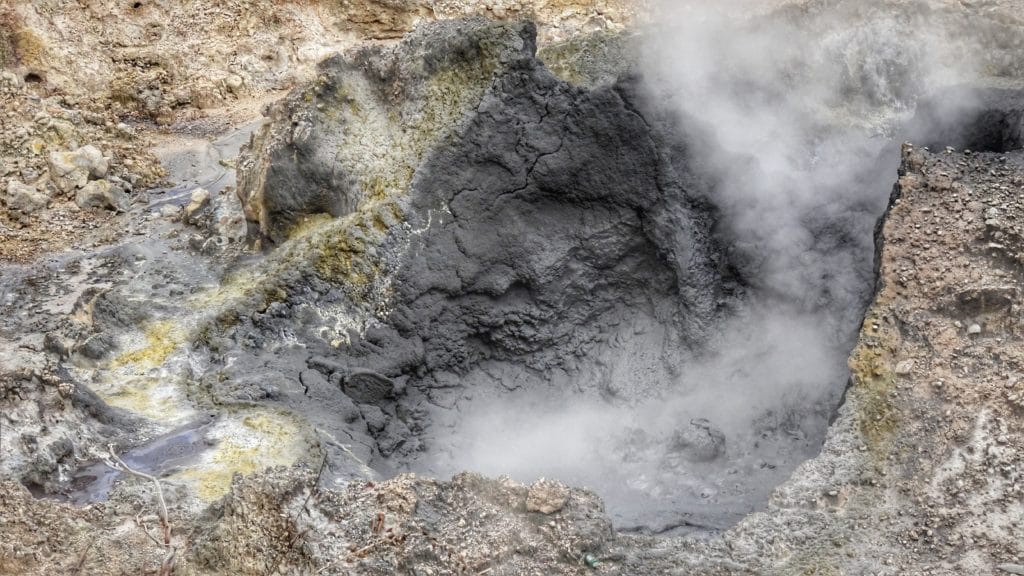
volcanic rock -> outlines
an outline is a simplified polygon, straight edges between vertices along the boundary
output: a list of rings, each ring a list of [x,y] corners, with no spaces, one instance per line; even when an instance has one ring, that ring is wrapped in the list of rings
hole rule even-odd
[[[671,443],[671,449],[680,453],[693,462],[710,462],[724,455],[726,450],[726,438],[719,430],[715,429],[707,419],[696,419],[690,421],[688,425],[679,428],[673,435]]]
[[[87,182],[76,194],[75,199],[76,204],[82,208],[102,208],[112,210],[124,210],[128,204],[128,198],[122,188],[105,179],[100,179]]]
[[[191,192],[189,204],[184,207],[183,214],[183,220],[188,223],[194,223],[201,212],[210,206],[211,196],[208,190],[201,188],[197,188]]]
[[[49,204],[50,200],[49,196],[33,187],[12,179],[8,181],[4,202],[8,209],[14,211],[18,211],[24,214],[30,214],[44,208]]]
[[[50,171],[50,176],[57,188],[63,192],[69,193],[78,188],[84,187],[90,178],[102,178],[106,176],[108,168],[108,162],[99,149],[91,145],[87,145],[72,151],[52,151],[47,158]]]

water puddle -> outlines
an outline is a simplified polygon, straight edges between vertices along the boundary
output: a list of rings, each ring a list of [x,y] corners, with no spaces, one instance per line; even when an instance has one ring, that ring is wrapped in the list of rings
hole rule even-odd
[[[228,187],[235,185],[235,171],[231,163],[237,156],[241,147],[261,125],[264,120],[260,119],[249,123],[212,142],[202,139],[186,139],[158,146],[154,151],[160,159],[176,184],[170,187],[149,190],[151,200],[148,206],[149,210],[157,210],[164,205],[183,206],[189,202],[191,191],[201,186],[215,195]]]
[[[195,462],[205,451],[213,447],[215,443],[207,434],[218,418],[213,415],[209,415],[171,431],[141,446],[120,455],[121,459],[133,469],[159,478],[173,474]],[[115,483],[123,473],[112,468],[103,462],[96,462],[78,470],[72,479],[69,490],[62,498],[74,504],[81,505],[104,501],[108,498]]]

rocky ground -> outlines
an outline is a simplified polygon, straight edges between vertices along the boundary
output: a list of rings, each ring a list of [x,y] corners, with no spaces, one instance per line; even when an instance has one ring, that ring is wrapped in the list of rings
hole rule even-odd
[[[692,194],[700,184],[681,163],[677,126],[641,97],[624,31],[644,6],[617,2],[146,2],[32,2],[0,7],[2,213],[0,235],[0,574],[1024,574],[1020,456],[1024,441],[1013,424],[1024,404],[1018,353],[1024,178],[1019,91],[991,92],[969,124],[934,128],[939,111],[919,110],[926,128],[908,133],[892,198],[876,234],[877,287],[849,362],[852,380],[817,455],[763,471],[771,498],[753,514],[660,511],[656,521],[690,534],[661,537],[617,530],[597,493],[551,480],[523,483],[465,473],[446,480],[387,471],[411,467],[424,445],[438,442],[473,396],[500,400],[551,381],[582,398],[657,397],[657,386],[700,350],[697,343],[741,302],[746,286],[713,228],[715,213]],[[986,73],[1008,85],[1022,75],[1012,55],[1023,33],[1010,3],[987,2],[906,9],[949,27],[965,14],[981,22],[963,49],[986,45]],[[670,436],[680,452],[666,476],[676,478],[725,454],[721,433],[704,419]],[[479,239],[524,236],[520,214],[531,214],[536,245],[503,253]],[[469,15],[536,19],[537,26],[477,20],[416,27],[430,20]],[[739,521],[727,530],[699,522],[725,516]],[[779,17],[823,9],[813,2]],[[631,380],[609,367],[626,364]]]

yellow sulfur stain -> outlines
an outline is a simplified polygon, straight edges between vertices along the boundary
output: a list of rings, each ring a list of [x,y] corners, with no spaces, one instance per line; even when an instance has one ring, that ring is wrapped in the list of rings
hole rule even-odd
[[[865,320],[861,334],[861,339],[848,361],[854,386],[851,391],[859,409],[858,416],[861,431],[867,442],[867,446],[871,454],[878,457],[885,457],[890,442],[898,427],[898,419],[889,395],[894,384],[894,357],[898,344],[893,328],[883,325],[873,314],[869,314]],[[879,325],[880,329],[875,331],[872,325]]]
[[[119,381],[117,387],[105,390],[101,387],[95,391],[109,405],[134,412],[155,420],[166,421],[171,419],[178,420],[191,414],[191,410],[182,408],[187,405],[179,386],[165,379],[153,377],[143,377]]]
[[[295,464],[305,453],[306,445],[298,433],[297,423],[287,415],[273,412],[258,412],[231,420],[211,433],[210,437],[217,441],[217,446],[205,457],[204,461],[177,475],[194,484],[198,498],[207,502],[215,500],[225,495],[230,489],[234,474],[248,475],[276,466],[289,466]]]
[[[242,272],[224,279],[224,281],[214,288],[203,291],[191,297],[188,301],[189,308],[198,309],[216,308],[234,302],[252,294],[259,278],[255,274],[248,272]]]
[[[262,311],[272,302],[283,301],[287,298],[287,294],[276,279],[280,276],[280,270],[273,266],[271,270],[258,272],[246,271],[237,273],[224,279],[217,287],[198,293],[188,300],[188,306],[195,311],[207,313],[209,317],[222,317],[232,309],[245,304],[244,308],[251,310]]]
[[[42,65],[49,51],[43,39],[31,29],[24,27],[14,31],[14,45],[16,54],[22,63],[31,66],[38,66]]]
[[[287,235],[289,239],[293,239],[305,237],[322,225],[333,219],[331,215],[324,213],[308,215],[301,216],[299,220],[289,231]]]
[[[133,365],[143,369],[154,368],[163,364],[172,353],[187,341],[187,332],[173,321],[156,321],[148,324],[143,331],[146,343],[142,348],[121,354],[111,362],[111,367],[115,368],[129,365]]]

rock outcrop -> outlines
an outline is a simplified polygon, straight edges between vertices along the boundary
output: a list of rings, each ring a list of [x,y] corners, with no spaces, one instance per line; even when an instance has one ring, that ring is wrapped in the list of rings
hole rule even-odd
[[[116,184],[104,179],[99,179],[88,182],[75,193],[75,203],[82,208],[97,208],[113,210],[123,210],[127,208],[128,198],[123,189]]]
[[[54,151],[50,153],[47,160],[51,178],[58,190],[64,193],[70,193],[85,186],[90,179],[97,179],[105,177],[108,169],[108,162],[99,149],[94,146],[88,145],[73,151]]]

